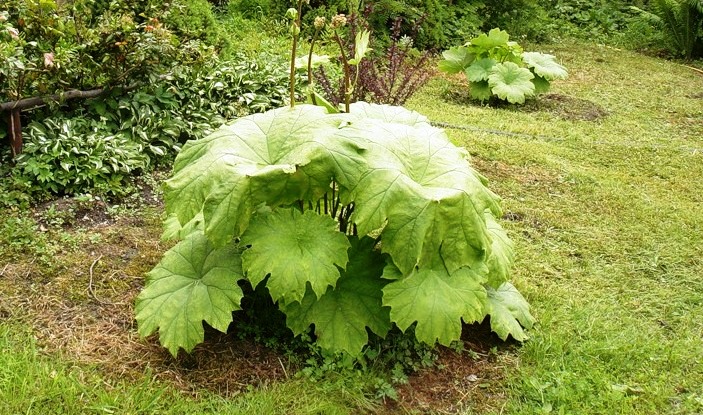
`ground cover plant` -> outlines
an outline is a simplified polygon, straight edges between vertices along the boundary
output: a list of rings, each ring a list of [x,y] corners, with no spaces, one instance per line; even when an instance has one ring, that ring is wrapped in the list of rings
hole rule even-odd
[[[548,91],[552,80],[567,78],[567,69],[557,62],[555,56],[538,52],[526,52],[515,42],[509,40],[509,33],[496,28],[473,39],[464,45],[452,48],[442,53],[444,58],[438,63],[441,71],[451,74],[463,72],[469,83],[469,91],[472,98],[481,101],[486,101],[493,97],[514,104],[524,104],[526,99]]]

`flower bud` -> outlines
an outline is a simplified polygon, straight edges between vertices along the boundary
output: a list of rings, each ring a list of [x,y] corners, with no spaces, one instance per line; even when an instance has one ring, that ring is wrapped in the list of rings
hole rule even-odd
[[[345,15],[343,14],[340,14],[336,15],[332,18],[330,26],[333,28],[331,29],[336,29],[345,26],[347,23],[347,19]]]
[[[54,59],[55,57],[53,52],[48,52],[50,53],[44,53],[43,58],[44,56],[44,65],[46,68],[50,68],[54,67]]]
[[[320,30],[324,28],[326,24],[326,18],[323,16],[316,16],[314,20],[314,25],[315,29]]]

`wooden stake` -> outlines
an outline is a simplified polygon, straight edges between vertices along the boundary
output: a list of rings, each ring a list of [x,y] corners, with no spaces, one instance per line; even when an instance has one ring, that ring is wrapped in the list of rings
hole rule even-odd
[[[12,157],[14,158],[21,153],[23,145],[21,130],[22,129],[19,109],[16,109],[8,112],[8,129],[10,142],[12,153]]]

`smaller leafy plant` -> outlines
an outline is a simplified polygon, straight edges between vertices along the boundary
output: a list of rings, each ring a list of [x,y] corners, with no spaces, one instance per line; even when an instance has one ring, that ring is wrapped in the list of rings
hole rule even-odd
[[[416,22],[413,30],[409,34],[402,34],[402,18],[396,18],[393,24],[388,45],[376,52],[376,45],[381,45],[368,22],[375,10],[372,6],[367,6],[363,13],[355,13],[349,17],[347,35],[341,38],[341,49],[346,52],[337,59],[343,63],[345,56],[356,56],[357,34],[365,34],[374,48],[370,48],[364,59],[349,67],[351,77],[356,81],[349,97],[352,102],[361,101],[381,104],[402,105],[428,81],[432,74],[428,64],[430,53],[426,52],[421,54],[413,48],[415,32],[419,29],[421,22]],[[345,86],[342,78],[335,83],[333,72],[321,65],[315,73],[315,78],[319,83],[326,98],[336,106],[345,101]]]
[[[103,131],[95,130],[95,124],[85,118],[65,119],[46,119],[42,123],[32,122],[27,128],[28,137],[24,152],[17,157],[15,170],[19,180],[25,180],[33,183],[32,189],[57,194],[77,194],[87,189],[98,189],[108,193],[121,193],[125,178],[135,171],[146,169],[149,165],[149,159],[143,146],[130,140],[122,135],[106,135]]]
[[[439,70],[451,74],[463,72],[469,82],[471,98],[484,101],[494,97],[515,104],[523,104],[526,99],[548,91],[552,80],[567,78],[567,69],[557,62],[555,56],[538,52],[524,52],[521,46],[515,42],[509,40],[509,34],[505,31],[496,28],[471,40],[463,46],[454,47],[442,53],[444,58],[439,64]]]

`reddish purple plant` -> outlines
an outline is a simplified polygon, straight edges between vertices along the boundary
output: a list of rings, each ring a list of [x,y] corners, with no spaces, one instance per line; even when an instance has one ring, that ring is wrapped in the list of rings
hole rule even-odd
[[[351,77],[358,79],[352,97],[352,101],[360,101],[401,106],[430,79],[433,73],[433,69],[429,64],[430,52],[424,52],[418,57],[412,55],[412,38],[407,35],[401,35],[402,20],[398,18],[394,21],[391,32],[390,42],[384,53],[370,56],[351,68]],[[320,66],[314,75],[326,98],[336,106],[344,101],[344,79],[337,82]],[[367,18],[373,11],[372,6],[367,6],[362,15],[354,14],[349,17],[348,27],[349,32],[344,38],[344,47],[348,55],[353,55],[355,35],[362,30],[371,30]],[[422,22],[420,19],[414,25],[410,33],[414,35]]]

